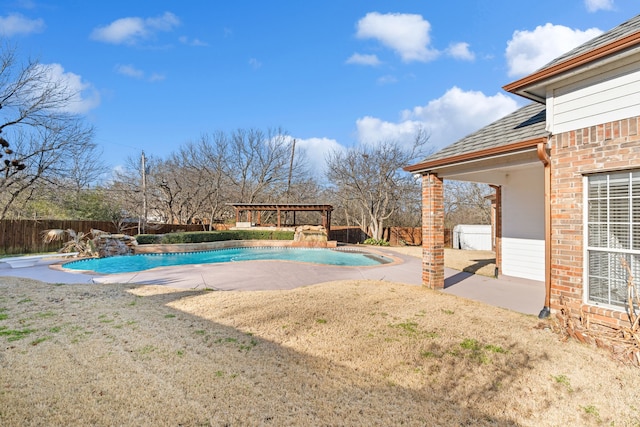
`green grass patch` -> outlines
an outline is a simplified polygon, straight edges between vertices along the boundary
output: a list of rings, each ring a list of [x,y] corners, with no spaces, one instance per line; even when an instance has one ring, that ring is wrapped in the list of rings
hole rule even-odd
[[[418,323],[410,321],[400,323],[396,324],[391,324],[388,326],[400,329],[404,331],[406,335],[411,336],[418,336],[426,338],[437,338],[438,334],[435,332],[425,331],[421,331],[418,327]]]
[[[252,338],[247,342],[240,341],[239,339],[231,337],[227,337],[225,338],[220,338],[215,341],[216,344],[226,343],[231,344],[237,344],[239,351],[248,351],[252,349],[259,344],[256,339]],[[249,333],[246,335],[250,336],[253,335]]]
[[[257,346],[258,342],[258,341],[252,338],[249,342],[249,343],[244,344],[240,344],[239,349],[242,351],[248,351],[252,349]]]
[[[585,413],[595,418],[599,424],[601,422],[601,418],[598,409],[593,405],[588,405],[582,407]]]
[[[48,311],[44,312],[36,313],[36,317],[41,318],[48,318],[56,316],[56,313],[51,311]]]
[[[174,318],[177,316],[174,314],[167,314],[163,317],[166,318]]]
[[[147,345],[138,350],[138,351],[139,354],[144,355],[149,354],[155,351],[156,349],[156,347],[152,345]]]
[[[326,324],[327,322],[327,320],[326,319],[318,318],[320,319],[316,319],[316,322],[320,324]]]
[[[9,317],[7,313],[0,313],[0,320],[5,320],[9,318],[7,317]]]
[[[18,304],[22,304],[27,303],[33,301],[29,298],[25,298],[25,299],[20,300],[16,303]]]
[[[552,379],[557,383],[565,387],[569,392],[573,392],[573,389],[570,383],[570,382],[569,378],[565,375],[560,375],[552,376]]]
[[[429,351],[428,351],[421,351],[420,354],[421,357],[424,358],[434,358],[438,356],[433,352]]]
[[[33,329],[12,330],[5,327],[0,327],[0,336],[6,336],[8,341],[16,341],[24,338],[37,330]]]
[[[460,343],[460,347],[466,351],[466,356],[479,362],[484,364],[491,362],[487,353],[508,353],[502,347],[494,345],[483,345],[475,339],[471,339],[467,338]]]

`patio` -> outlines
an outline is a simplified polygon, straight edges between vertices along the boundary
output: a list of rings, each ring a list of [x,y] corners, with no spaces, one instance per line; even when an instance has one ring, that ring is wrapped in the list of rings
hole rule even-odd
[[[179,267],[165,267],[143,272],[106,275],[75,273],[64,271],[57,267],[60,263],[57,258],[42,258],[34,265],[22,268],[14,268],[0,260],[0,276],[8,276],[30,278],[49,283],[127,283],[164,285],[184,289],[203,288],[232,291],[282,290],[341,280],[379,280],[421,286],[421,258],[395,251],[391,248],[376,248],[376,252],[395,258],[400,262],[394,264],[371,267],[343,267],[276,261],[252,261]],[[537,315],[544,304],[544,283],[530,280],[506,277],[494,278],[445,268],[445,288],[441,292],[446,293],[527,314]]]

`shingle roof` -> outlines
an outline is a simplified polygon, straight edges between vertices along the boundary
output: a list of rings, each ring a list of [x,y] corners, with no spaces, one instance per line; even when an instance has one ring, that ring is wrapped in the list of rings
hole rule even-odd
[[[546,113],[546,106],[536,103],[531,103],[463,138],[426,158],[423,162],[438,160],[459,155],[507,145],[514,143],[547,136],[549,132],[545,131]]]
[[[598,48],[640,31],[640,15],[638,15],[633,18],[606,32],[597,37],[594,38],[566,53],[558,57],[538,70],[536,73],[552,66],[572,59],[582,54]]]
[[[546,110],[545,105],[538,103],[532,103],[461,139],[424,159],[422,163],[445,159],[465,154],[477,152],[487,149],[495,148],[547,136],[549,132],[545,131]],[[535,75],[558,64],[562,64],[589,52],[640,32],[640,14],[633,18],[589,41],[558,57],[531,75]]]

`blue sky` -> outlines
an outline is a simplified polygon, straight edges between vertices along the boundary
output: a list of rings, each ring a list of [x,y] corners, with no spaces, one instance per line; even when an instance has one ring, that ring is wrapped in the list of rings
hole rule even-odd
[[[96,128],[96,141],[103,150],[105,162],[113,168],[144,150],[148,155],[164,157],[186,142],[195,141],[203,134],[252,127],[263,129],[282,127],[303,146],[313,165],[322,165],[325,150],[393,139],[406,144],[420,126],[431,135],[430,145],[436,150],[527,103],[503,91],[501,87],[531,72],[562,53],[640,13],[640,0],[517,0],[379,1],[317,0],[229,1],[70,1],[0,0],[0,35],[16,47],[22,59],[36,58],[80,94],[73,106]]]

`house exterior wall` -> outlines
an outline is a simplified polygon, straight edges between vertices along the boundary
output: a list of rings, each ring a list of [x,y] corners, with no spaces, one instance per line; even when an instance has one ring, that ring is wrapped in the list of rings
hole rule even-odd
[[[585,272],[586,266],[584,240],[584,175],[601,172],[640,168],[640,136],[638,132],[640,125],[640,115],[635,117],[600,124],[554,135],[551,140],[551,259],[551,308],[556,309],[565,308],[574,317],[583,319],[587,317],[592,327],[597,325],[616,328],[623,325],[628,325],[628,317],[624,311],[591,305],[585,302]]]
[[[541,162],[539,167],[531,167],[509,172],[506,184],[502,186],[502,256],[501,273],[505,275],[541,281],[545,281],[545,239],[544,232],[545,228],[544,215],[544,170]]]
[[[627,63],[629,59],[614,68],[611,64],[606,71],[594,70],[585,76],[577,77],[563,81],[561,86],[548,89],[547,106],[547,130],[555,134],[640,115],[640,104],[637,100],[640,96],[640,58],[636,57],[633,63]]]

